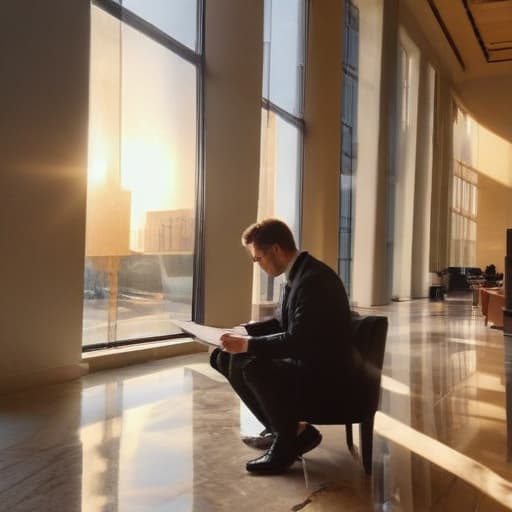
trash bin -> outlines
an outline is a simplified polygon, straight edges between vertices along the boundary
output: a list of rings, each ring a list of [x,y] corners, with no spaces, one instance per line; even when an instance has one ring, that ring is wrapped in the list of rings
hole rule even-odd
[[[479,286],[472,286],[472,306],[476,307],[479,306]]]
[[[472,307],[479,307],[480,289],[484,284],[486,280],[480,276],[469,276],[467,279],[468,284],[472,292]]]

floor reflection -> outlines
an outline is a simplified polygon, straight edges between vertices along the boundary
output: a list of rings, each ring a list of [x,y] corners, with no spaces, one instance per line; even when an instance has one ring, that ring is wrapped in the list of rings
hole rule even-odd
[[[193,463],[192,406],[193,380],[191,371],[183,366],[154,374],[121,378],[113,382],[87,387],[83,391],[80,437],[82,444],[84,464],[89,470],[84,472],[82,478],[82,510],[106,510],[110,511],[147,510],[157,511],[162,510],[183,511],[192,510],[193,497],[191,486],[193,479]]]
[[[503,333],[484,326],[482,317],[475,313],[469,300],[433,304],[426,301],[413,301],[398,308],[386,307],[374,309],[390,316],[391,326],[385,363],[381,411],[376,418],[374,493],[374,502],[379,510],[512,510],[512,471],[509,462],[510,444],[506,442],[509,425],[509,395],[505,393],[506,361],[511,359],[504,350]]]
[[[383,511],[391,504],[394,510],[428,510],[434,503],[431,488],[427,494],[417,483],[421,481],[428,485],[431,467],[435,466],[444,471],[448,478],[455,476],[471,486],[475,496],[484,493],[505,507],[512,508],[512,483],[474,459],[380,412],[375,420],[376,443],[375,463],[377,467],[375,482],[375,488],[378,492],[375,497],[383,506]],[[429,502],[424,502],[426,496],[430,497]],[[418,502],[418,498],[423,498],[423,502]],[[410,471],[404,471],[407,466]]]
[[[504,352],[505,356],[504,361],[505,389],[506,387],[506,413],[507,435],[507,462],[512,462],[512,337],[509,335],[504,335]]]
[[[81,510],[80,500],[81,492],[81,475],[88,469],[84,464],[79,436],[81,384],[77,381],[60,388],[55,386],[29,393],[15,393],[9,396],[0,396],[0,510],[4,511]]]
[[[320,426],[324,442],[306,457],[309,480],[306,486],[302,464],[296,463],[286,475],[264,478],[246,474],[245,462],[259,454],[240,442],[240,434],[255,434],[261,427],[239,401],[223,378],[209,367],[207,353],[181,357],[92,374],[77,381],[0,398],[0,511],[127,512],[158,511],[284,511],[289,510],[320,511],[464,511],[495,512],[512,509],[511,416],[512,349],[501,332],[487,327],[468,301],[461,299],[439,303],[424,301],[401,302],[360,312],[389,315],[390,325],[384,368],[381,409],[375,420],[374,471],[371,479],[365,476],[360,460],[347,450],[342,426]]]

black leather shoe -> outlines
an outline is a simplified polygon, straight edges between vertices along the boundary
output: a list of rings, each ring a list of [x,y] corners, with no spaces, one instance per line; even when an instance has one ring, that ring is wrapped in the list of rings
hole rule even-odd
[[[219,348],[216,348],[211,352],[210,357],[210,365],[215,369],[219,371],[218,364],[217,366],[217,361],[218,355],[223,351]]]
[[[298,449],[300,456],[314,449],[320,444],[322,440],[322,436],[320,432],[314,427],[310,424],[307,424],[305,428],[301,434],[297,438]]]
[[[243,442],[248,446],[252,448],[263,450],[268,450],[272,445],[274,441],[275,437],[274,433],[267,429],[264,429],[259,435],[255,436],[245,436],[241,437],[242,442]]]
[[[300,455],[298,448],[297,437],[284,437],[280,434],[277,434],[271,448],[262,456],[247,462],[246,467],[247,471],[256,474],[278,474],[287,470],[297,459]]]

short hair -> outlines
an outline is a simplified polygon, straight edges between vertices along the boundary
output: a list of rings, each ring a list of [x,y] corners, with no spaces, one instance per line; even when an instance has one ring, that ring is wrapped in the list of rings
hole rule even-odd
[[[242,235],[242,244],[245,246],[251,244],[260,249],[265,249],[270,247],[275,244],[285,251],[290,252],[297,250],[293,235],[287,224],[280,220],[273,218],[269,218],[253,224],[246,228]]]

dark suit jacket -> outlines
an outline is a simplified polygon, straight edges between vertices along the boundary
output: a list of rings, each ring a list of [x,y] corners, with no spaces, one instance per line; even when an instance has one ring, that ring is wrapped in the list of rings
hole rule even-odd
[[[350,323],[351,315],[346,291],[338,275],[328,266],[304,251],[299,255],[290,272],[290,283],[291,287],[286,304],[282,311],[282,317],[246,325],[249,335],[248,352],[257,357],[264,357],[276,359],[291,359],[312,372],[319,378],[323,376],[330,380],[336,376],[349,378],[354,366],[352,347],[350,340]]]

